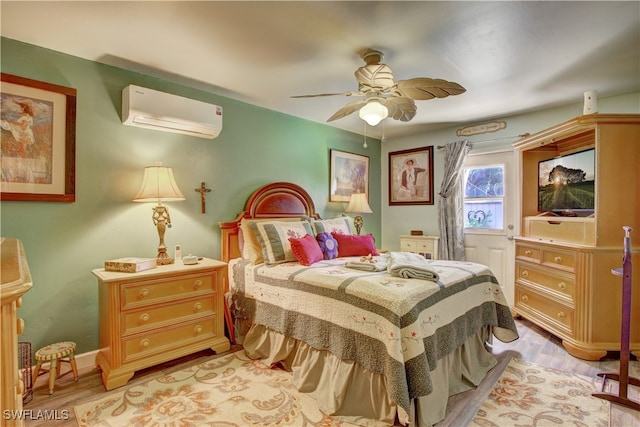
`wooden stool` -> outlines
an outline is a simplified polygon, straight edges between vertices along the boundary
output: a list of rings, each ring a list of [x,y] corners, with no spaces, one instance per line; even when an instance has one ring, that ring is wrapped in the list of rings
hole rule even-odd
[[[33,377],[35,382],[40,372],[42,362],[51,362],[48,370],[42,368],[44,372],[49,372],[49,394],[52,395],[56,378],[60,376],[61,366],[61,362],[65,362],[70,363],[73,373],[75,382],[78,382],[78,374],[76,362],[74,357],[76,348],[75,342],[61,342],[52,344],[40,349],[35,353],[36,365]],[[68,361],[63,359],[68,357]]]

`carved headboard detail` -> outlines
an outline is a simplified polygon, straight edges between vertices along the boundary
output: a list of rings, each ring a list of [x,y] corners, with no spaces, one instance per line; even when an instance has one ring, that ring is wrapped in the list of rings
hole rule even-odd
[[[232,221],[219,223],[221,230],[221,259],[227,263],[230,259],[241,257],[239,230],[241,219],[257,219],[307,217],[321,219],[316,212],[314,204],[309,194],[301,187],[295,184],[287,182],[275,182],[261,187],[254,191],[248,199],[242,212]]]

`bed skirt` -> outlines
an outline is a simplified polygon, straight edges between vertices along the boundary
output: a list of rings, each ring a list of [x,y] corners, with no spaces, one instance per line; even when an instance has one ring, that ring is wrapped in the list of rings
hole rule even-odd
[[[460,347],[438,361],[438,367],[430,373],[434,388],[434,393],[412,400],[411,414],[407,414],[389,400],[386,390],[386,380],[383,374],[367,370],[351,360],[341,360],[328,351],[315,349],[303,342],[284,335],[260,325],[252,325],[243,340],[243,345],[248,356],[254,359],[260,359],[267,365],[272,366],[277,364],[292,372],[294,384],[299,391],[310,395],[316,400],[321,411],[336,418],[353,424],[371,426],[388,426],[398,422],[417,427],[429,427],[445,418],[448,396],[475,388],[497,363],[496,359],[484,345],[491,337],[489,326],[472,336]]]

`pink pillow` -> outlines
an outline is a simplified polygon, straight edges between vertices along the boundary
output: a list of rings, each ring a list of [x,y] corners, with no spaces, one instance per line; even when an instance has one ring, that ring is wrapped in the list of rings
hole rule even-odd
[[[303,238],[296,238],[292,237],[288,239],[290,243],[292,251],[300,264],[307,266],[324,259],[323,253],[315,237],[307,233]]]
[[[376,249],[373,234],[359,235],[347,235],[335,233],[331,234],[338,243],[338,257],[359,256],[365,256],[370,254],[374,256],[380,255],[379,254]]]

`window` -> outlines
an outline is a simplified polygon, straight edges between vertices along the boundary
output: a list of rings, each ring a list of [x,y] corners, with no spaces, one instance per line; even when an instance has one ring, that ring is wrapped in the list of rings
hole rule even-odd
[[[504,165],[491,165],[493,166],[471,167],[464,169],[464,205],[465,229],[485,229],[502,230],[504,226],[503,224],[504,210]]]

